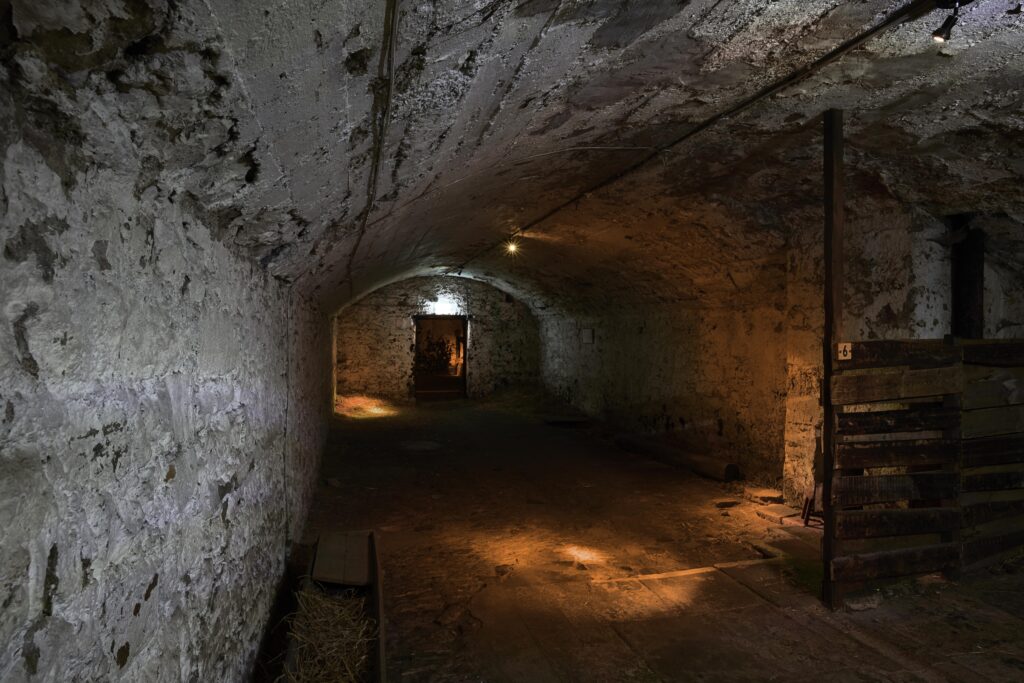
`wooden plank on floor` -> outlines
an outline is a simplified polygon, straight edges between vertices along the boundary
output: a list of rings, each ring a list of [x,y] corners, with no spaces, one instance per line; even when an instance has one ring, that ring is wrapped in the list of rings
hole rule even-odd
[[[595,580],[592,582],[598,584],[613,583],[641,582],[647,580],[653,580],[682,577],[698,574],[710,573],[716,571],[716,567],[701,567],[665,572],[646,574],[641,574],[633,576]]]
[[[530,629],[523,621],[519,601],[514,592],[502,584],[494,584],[486,587],[473,597],[470,605],[473,615],[482,622],[479,631],[473,634],[472,639],[486,654],[482,662],[488,669],[487,680],[515,682],[522,681],[537,681],[541,683],[556,683],[564,680],[557,668],[550,661]]]
[[[646,675],[651,673],[643,659],[636,654],[612,627],[592,610],[572,610],[574,606],[594,601],[594,595],[586,582],[566,582],[557,584],[557,591],[552,584],[542,581],[534,582],[527,578],[521,586],[517,586],[514,594],[520,618],[538,644],[551,668],[565,681],[593,678],[611,679],[630,669]]]
[[[654,580],[644,580],[642,584],[659,597],[675,611],[684,611],[690,614],[712,612],[719,613],[742,609],[757,605],[761,600],[758,596],[720,571],[716,570],[712,572]]]
[[[722,572],[773,605],[788,609],[798,608],[813,611],[821,607],[820,596],[821,565],[820,557],[802,560],[784,559],[776,559],[753,564],[721,567]],[[794,585],[796,575],[805,582],[804,585]]]
[[[879,503],[904,501],[952,499],[957,496],[959,485],[959,475],[952,472],[927,472],[895,475],[855,476],[842,476],[834,478],[833,489],[833,499],[838,507],[848,507]]]
[[[367,586],[370,581],[370,549],[369,532],[332,532],[321,534],[317,547],[312,576],[314,580],[320,582],[354,586]]]
[[[876,642],[879,648],[894,648],[927,669],[914,671],[919,675],[908,680],[925,680],[940,683],[948,681],[1000,681],[1013,680],[1014,660],[1002,665],[1001,675],[981,678],[972,669],[963,667],[963,660],[956,657],[958,653],[992,649],[1001,651],[1007,643],[1020,643],[1020,621],[981,603],[960,599],[967,585],[963,584],[954,589],[943,590],[937,595],[931,590],[922,595],[909,594],[885,602],[884,608],[834,615],[834,619],[842,623],[844,632],[856,634],[859,639],[868,638]],[[965,634],[970,632],[970,645],[965,647]]]
[[[650,667],[659,681],[685,680],[686,672],[698,673],[705,680],[756,680],[773,666],[772,658],[764,652],[767,648],[735,634],[735,625],[753,615],[754,610],[762,613],[759,622],[764,623],[770,618],[766,612],[776,612],[775,608],[763,604],[748,611],[720,615],[712,613],[660,616],[616,622],[612,625],[622,638]],[[775,667],[785,666],[785,659],[775,663]]]
[[[960,393],[963,385],[962,370],[959,365],[916,370],[902,369],[888,369],[879,372],[860,374],[839,373],[833,378],[832,399],[835,405],[843,405],[935,396]]]

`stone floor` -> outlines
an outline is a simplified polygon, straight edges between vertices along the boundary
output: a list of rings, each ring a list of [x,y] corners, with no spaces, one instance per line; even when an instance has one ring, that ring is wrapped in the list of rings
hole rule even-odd
[[[617,449],[599,428],[548,426],[524,398],[483,403],[460,402],[396,408],[370,406],[355,418],[337,418],[306,537],[328,530],[374,528],[381,532],[390,681],[715,681],[726,680],[941,681],[1024,680],[1024,573],[989,574],[953,585],[935,577],[907,583],[858,603],[861,610],[835,613],[824,610],[813,595],[820,577],[817,531],[763,520],[737,484],[716,483]]]

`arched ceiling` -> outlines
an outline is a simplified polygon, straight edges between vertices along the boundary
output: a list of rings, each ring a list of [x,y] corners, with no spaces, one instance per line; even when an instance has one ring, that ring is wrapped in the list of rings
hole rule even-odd
[[[54,101],[83,117],[105,101],[138,140],[149,140],[165,181],[171,166],[195,209],[225,242],[333,308],[385,283],[416,274],[452,272],[510,284],[540,305],[604,306],[608,301],[743,302],[784,287],[784,247],[792,223],[820,206],[820,112],[831,106],[847,108],[851,193],[887,195],[937,214],[980,210],[1024,221],[1024,18],[1015,2],[980,0],[965,7],[953,41],[938,47],[929,35],[944,17],[939,11],[899,24],[802,80],[679,142],[688,133],[911,5],[924,13],[935,3],[885,0],[387,0],[238,2],[234,0],[106,0],[53,12],[25,0],[15,0],[4,27],[20,44],[15,57],[24,81],[36,61],[60,70],[25,87],[37,92],[62,79],[79,89]],[[528,225],[518,258],[509,258],[498,248],[507,235]],[[194,113],[199,96],[207,98],[193,130],[169,121],[169,112]],[[69,58],[59,41],[73,40],[78,56]]]

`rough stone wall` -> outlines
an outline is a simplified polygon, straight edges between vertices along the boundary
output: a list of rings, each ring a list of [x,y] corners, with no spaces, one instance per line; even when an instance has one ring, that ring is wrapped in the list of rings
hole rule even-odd
[[[972,220],[972,227],[983,230],[986,236],[985,294],[985,337],[997,339],[1024,338],[1024,266],[1018,256],[1024,249],[1024,231],[1020,221],[1005,215],[999,216],[981,215]]]
[[[670,432],[691,447],[723,455],[741,464],[750,479],[777,484],[782,472],[785,374],[785,330],[781,300],[779,305],[739,309],[689,309],[672,306],[654,306],[626,314],[578,320],[552,315],[541,316],[543,347],[542,378],[551,392],[591,414],[601,416],[619,428],[650,433]]]
[[[360,393],[400,400],[412,397],[415,335],[413,316],[435,313],[468,315],[467,392],[470,397],[483,397],[502,387],[538,383],[540,353],[537,322],[526,306],[511,296],[487,284],[459,277],[422,277],[405,280],[384,287],[341,310],[335,321],[336,389],[337,394]]]
[[[287,542],[294,542],[301,538],[317,484],[317,480],[330,412],[332,362],[330,318],[292,289],[290,293],[287,385],[289,396],[287,405],[285,491],[287,498]]]
[[[325,395],[326,362],[312,362],[328,344],[318,314],[254,266],[234,258],[163,191],[137,200],[121,178],[97,170],[68,191],[35,150],[18,142],[7,148],[4,164],[5,217],[0,232],[4,253],[0,274],[3,323],[0,333],[0,469],[0,506],[6,523],[0,533],[0,642],[4,642],[0,679],[87,680],[241,680],[250,664],[282,569],[290,516],[293,534],[302,520],[323,435],[323,410],[302,415],[316,394]]]
[[[821,423],[820,391],[822,375],[823,291],[823,251],[820,228],[813,230],[816,220],[820,227],[820,216],[812,214],[789,217],[795,226],[791,233],[787,262],[786,319],[787,337],[786,346],[785,451],[783,477],[783,490],[788,502],[797,503],[814,484],[814,466],[818,442],[816,433]]]
[[[38,3],[16,2],[0,11],[0,480],[0,680],[243,680],[249,671],[281,572],[289,532],[301,524],[326,425],[310,398],[328,393],[327,319],[258,266],[231,253],[223,241],[233,199],[243,198],[261,173],[251,154],[254,125],[231,112],[238,98],[216,45],[204,45],[201,19],[187,38],[176,31],[190,22],[181,5],[66,3],[58,12]]]
[[[950,274],[949,251],[945,241],[948,230],[944,223],[925,213],[901,206],[891,199],[857,196],[847,206],[847,230],[845,246],[844,303],[842,329],[836,332],[837,341],[861,341],[877,339],[917,339],[942,338],[950,330]],[[798,504],[815,483],[814,469],[822,421],[821,400],[824,269],[822,255],[821,216],[810,212],[789,216],[791,226],[787,282],[787,374],[784,489],[788,501]]]

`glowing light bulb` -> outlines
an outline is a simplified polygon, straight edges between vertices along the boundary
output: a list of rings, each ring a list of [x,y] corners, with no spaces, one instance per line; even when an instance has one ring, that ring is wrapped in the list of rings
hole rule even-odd
[[[510,255],[515,255],[518,251],[519,247],[517,242],[513,240],[509,240],[505,246],[506,253]]]

